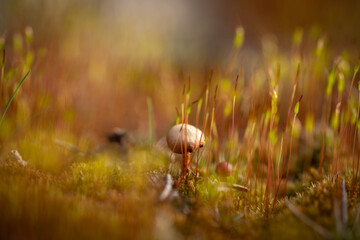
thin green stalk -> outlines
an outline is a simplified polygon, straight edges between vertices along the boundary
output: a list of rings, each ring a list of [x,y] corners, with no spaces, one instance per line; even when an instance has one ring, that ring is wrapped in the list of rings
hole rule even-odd
[[[215,120],[215,112],[216,98],[218,86],[216,84],[215,91],[213,101],[212,111],[211,115],[210,126],[209,141],[208,157],[207,162],[206,173],[207,178],[209,174],[210,154],[211,150],[212,136],[213,125]]]
[[[359,93],[358,100],[358,106],[356,116],[355,128],[354,133],[353,139],[352,154],[352,161],[353,179],[353,192],[354,194],[355,181],[356,183],[357,175],[357,170],[355,175],[355,157],[354,155],[355,151],[356,137],[359,130],[357,123],[358,123],[360,111],[360,83],[358,86]],[[359,162],[358,160],[358,164],[359,166]]]
[[[287,131],[289,123],[290,115],[294,99],[296,92],[298,82],[300,73],[300,64],[298,64],[297,69],[296,76],[294,82],[292,94],[289,106],[286,120],[284,136],[285,136],[284,147],[283,146],[284,151],[283,154],[284,158],[282,164],[280,177],[278,179],[278,184],[275,192],[274,203],[275,204],[280,187],[282,176],[283,178],[284,171],[286,167],[285,164],[286,163],[285,159],[287,148]]]
[[[153,106],[151,98],[147,98],[147,102],[148,116],[148,139],[150,146],[152,146],[154,141],[154,119]]]
[[[1,124],[10,105],[16,94],[30,73],[30,69],[28,72],[21,81],[15,90],[7,104],[1,116],[0,121],[0,127],[1,125]]]
[[[235,81],[234,94],[233,94],[232,111],[232,126],[231,131],[230,142],[228,150],[228,154],[227,163],[229,163],[231,151],[232,143],[233,140],[234,142],[234,132],[235,126],[234,128],[235,117],[235,113],[236,95],[237,86],[238,82],[239,76],[238,74]]]
[[[302,98],[302,95],[296,104],[294,108],[294,113],[293,120],[291,128],[290,142],[289,151],[289,155],[287,163],[287,168],[285,180],[284,188],[284,192],[286,195],[286,187],[288,180],[289,173],[291,161],[292,153],[293,136],[294,134],[294,127],[297,115],[298,115],[299,109],[299,105]]]
[[[3,49],[3,55],[1,69],[1,75],[0,82],[4,79],[4,75],[5,63],[5,55],[6,57],[5,53],[5,49]]]
[[[0,81],[0,94],[2,97],[5,91],[4,90],[5,85],[4,80],[5,63],[5,49],[3,49],[3,53],[1,66]],[[0,98],[0,104],[2,104],[2,100]]]

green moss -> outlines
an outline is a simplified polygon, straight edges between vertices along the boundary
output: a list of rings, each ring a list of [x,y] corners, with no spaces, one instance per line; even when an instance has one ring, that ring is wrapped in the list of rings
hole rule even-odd
[[[292,53],[283,53],[276,37],[270,35],[263,38],[261,64],[255,64],[245,71],[241,65],[237,69],[240,79],[249,78],[249,82],[239,84],[239,88],[233,89],[232,70],[214,74],[212,85],[208,85],[198,103],[199,108],[192,112],[192,106],[175,101],[181,97],[179,69],[163,60],[158,62],[145,62],[133,67],[126,58],[113,63],[117,57],[107,59],[101,48],[92,50],[84,61],[81,56],[83,39],[80,35],[68,36],[64,47],[76,52],[54,57],[50,48],[47,52],[67,71],[54,71],[58,74],[53,77],[52,67],[41,62],[35,54],[40,51],[30,46],[33,41],[32,30],[27,28],[25,38],[18,34],[13,37],[14,55],[10,66],[2,64],[0,107],[4,108],[16,85],[17,79],[26,68],[34,67],[33,85],[25,83],[19,97],[15,98],[1,126],[0,139],[0,239],[152,239],[164,238],[227,239],[318,239],[319,235],[313,227],[290,211],[284,200],[286,196],[302,214],[338,238],[359,238],[360,232],[356,218],[360,193],[359,178],[351,167],[358,154],[352,151],[354,135],[358,122],[357,95],[346,100],[342,93],[349,91],[347,81],[351,75],[352,53],[336,56],[328,49],[326,37],[314,32],[315,39],[306,40],[305,33],[300,29],[294,32]],[[201,124],[203,115],[206,123],[205,134],[208,144],[200,151],[198,170],[193,157],[190,172],[186,180],[181,180],[175,165],[181,165],[181,160],[173,164],[170,170],[175,183],[171,188],[173,195],[163,202],[158,197],[164,189],[170,161],[169,156],[153,147],[156,135],[174,116],[173,107],[176,103],[189,115],[189,121]],[[107,147],[100,136],[114,123],[124,124],[138,130],[125,146]],[[235,166],[235,175],[221,179],[215,172],[216,162],[228,160]],[[344,197],[340,183],[343,178],[346,182],[348,220],[339,225],[339,205]],[[184,87],[183,98],[190,104],[203,86],[197,82],[188,82]],[[244,29],[238,27],[233,44],[236,57],[244,39]],[[249,188],[247,192],[231,188],[232,184],[241,184]],[[27,164],[8,153],[16,149]],[[102,84],[107,77],[116,79],[110,84]],[[216,84],[220,85],[215,102],[214,91]],[[293,99],[290,103],[288,93],[295,89]],[[235,58],[230,65],[235,66],[240,62]],[[77,79],[72,82],[68,77],[74,74]],[[146,111],[146,98],[151,100]],[[359,67],[355,66],[354,81]],[[309,47],[302,46],[303,42],[309,42]],[[337,91],[332,90],[337,82]],[[82,76],[88,70],[88,76]]]

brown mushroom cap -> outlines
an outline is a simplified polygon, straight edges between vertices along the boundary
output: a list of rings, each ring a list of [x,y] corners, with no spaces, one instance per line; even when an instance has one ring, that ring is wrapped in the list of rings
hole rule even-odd
[[[216,167],[216,172],[219,176],[224,177],[230,176],[233,172],[233,168],[232,164],[229,163],[225,161],[221,162],[219,162]]]
[[[185,153],[185,142],[186,144],[186,152],[192,152],[199,148],[203,147],[205,143],[205,137],[201,130],[191,125],[187,124],[177,124],[170,129],[167,135],[167,140],[168,146],[174,153],[178,153],[180,154]]]

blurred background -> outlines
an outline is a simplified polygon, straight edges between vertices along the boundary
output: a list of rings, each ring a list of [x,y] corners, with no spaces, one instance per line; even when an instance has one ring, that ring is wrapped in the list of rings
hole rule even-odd
[[[11,113],[22,117],[17,124],[7,123],[8,129],[15,129],[28,119],[39,118],[31,121],[43,124],[55,123],[76,133],[98,137],[115,126],[126,128],[140,135],[147,132],[148,124],[148,114],[147,99],[151,100],[154,110],[156,136],[160,137],[176,117],[175,107],[181,105],[181,95],[184,82],[190,77],[193,84],[191,101],[198,98],[211,70],[213,70],[215,79],[234,79],[238,70],[228,71],[229,62],[233,61],[232,57],[234,37],[237,27],[241,26],[246,34],[240,54],[236,55],[235,67],[242,66],[245,75],[254,73],[254,67],[262,64],[264,39],[270,39],[273,48],[286,54],[291,52],[295,33],[304,34],[303,49],[316,45],[319,38],[324,37],[328,48],[335,54],[341,54],[344,48],[354,55],[359,55],[360,31],[356,31],[360,20],[360,1],[321,0],[317,1],[307,0],[288,1],[284,0],[219,1],[211,0],[184,1],[142,0],[130,1],[114,0],[0,0],[0,34],[3,40],[6,52],[5,73],[14,68],[13,74],[19,79],[24,75],[26,67],[31,68],[32,72],[23,89],[18,101],[27,102]],[[26,63],[25,68],[16,69],[19,63]],[[26,36],[31,38],[30,44],[27,44]]]

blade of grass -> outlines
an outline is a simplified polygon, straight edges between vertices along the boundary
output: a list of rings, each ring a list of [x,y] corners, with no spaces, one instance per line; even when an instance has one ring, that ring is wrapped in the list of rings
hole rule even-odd
[[[5,53],[5,49],[3,49],[2,54],[3,52],[1,68],[0,83],[4,78],[4,74],[5,64],[5,60],[6,56]]]
[[[324,228],[313,220],[308,217],[298,210],[289,200],[285,199],[285,204],[292,213],[303,222],[310,227],[316,232],[324,238],[327,239],[333,239],[333,236],[328,230]]]
[[[8,102],[1,116],[0,121],[0,127],[1,125],[1,124],[9,107],[15,96],[18,91],[30,73],[30,69],[28,72],[21,81],[15,90]]]
[[[236,95],[237,86],[239,77],[239,75],[237,75],[235,82],[234,92],[233,94],[232,111],[232,126],[231,131],[230,142],[229,146],[228,151],[227,163],[229,163],[231,151],[231,148],[233,144],[232,141],[234,141],[234,131],[235,113]]]

